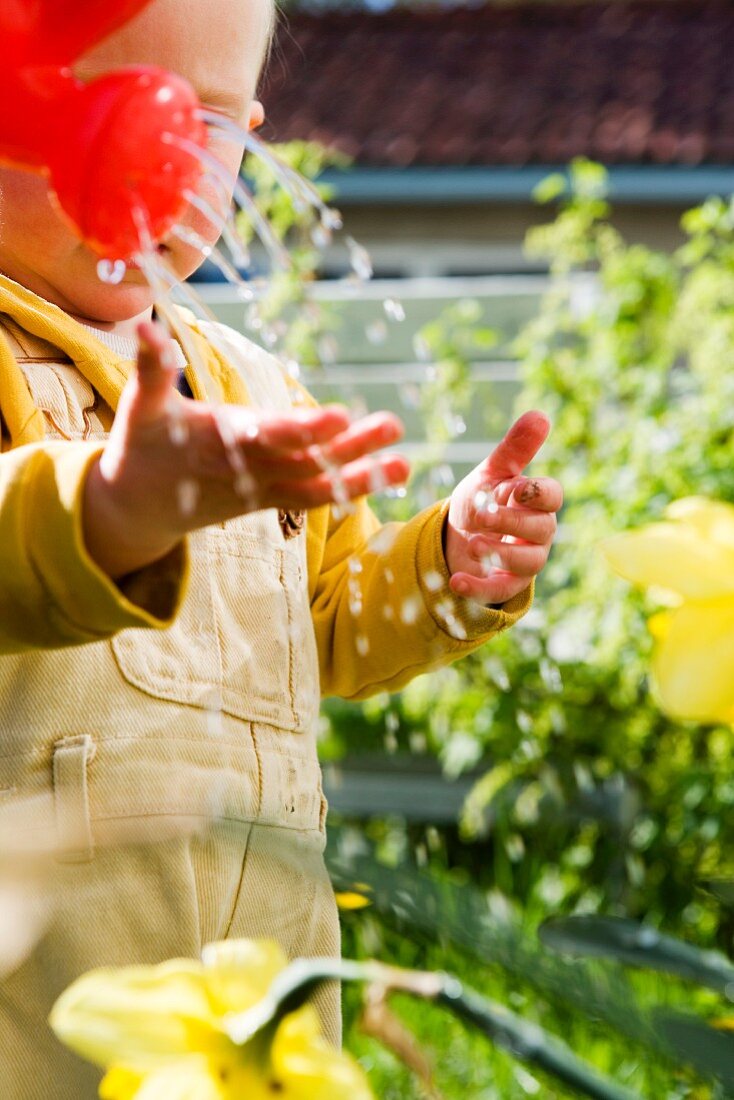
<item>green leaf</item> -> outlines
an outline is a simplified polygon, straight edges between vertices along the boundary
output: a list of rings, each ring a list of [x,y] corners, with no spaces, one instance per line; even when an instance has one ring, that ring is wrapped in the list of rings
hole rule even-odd
[[[553,173],[544,179],[533,188],[532,197],[537,203],[542,204],[551,202],[563,195],[568,191],[568,179],[563,173]]]
[[[496,1044],[506,1050],[518,1060],[539,1068],[559,1080],[579,1094],[599,1100],[634,1100],[634,1093],[598,1073],[574,1054],[567,1045],[538,1026],[523,1019],[502,1006],[494,1003],[465,988],[457,981],[448,978],[438,999],[439,1003],[451,1009],[459,1018],[476,1026]]]
[[[693,1066],[705,1077],[715,1076],[725,1085],[728,1095],[734,1087],[734,1037],[729,1033],[715,1030],[698,1019],[664,1011],[654,1013],[654,1022],[661,1035],[679,1058]]]
[[[702,887],[714,896],[724,905],[728,908],[734,908],[734,880],[726,879],[710,879],[701,883]]]
[[[623,918],[587,916],[573,916],[548,921],[539,928],[540,941],[555,951],[565,954],[608,958],[631,965],[671,974],[725,994],[734,990],[734,966],[723,956],[714,952],[701,950],[680,940],[659,933],[656,929]]]

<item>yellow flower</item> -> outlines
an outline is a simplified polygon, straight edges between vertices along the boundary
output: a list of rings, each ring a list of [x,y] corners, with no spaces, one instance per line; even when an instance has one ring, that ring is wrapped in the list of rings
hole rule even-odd
[[[675,718],[709,722],[734,722],[734,506],[693,497],[677,501],[667,508],[667,520],[610,538],[601,546],[612,567],[622,576],[640,586],[662,590],[673,608],[655,615],[649,624],[657,644],[652,666],[653,687],[662,708]]]
[[[96,970],[83,976],[61,995],[51,1014],[51,1025],[60,1039],[85,1058],[109,1069],[99,1089],[102,1100],[255,1100],[341,1100],[369,1100],[372,1096],[362,1071],[350,1057],[330,1047],[321,1036],[316,1010],[307,1005],[282,1018],[267,1049],[260,1035],[240,1046],[227,1033],[227,1019],[248,1010],[263,1000],[273,980],[288,963],[280,948],[272,942],[240,940],[208,945],[203,963],[179,958],[159,965]]]
[[[370,899],[361,894],[354,891],[344,891],[335,893],[335,899],[338,907],[342,910],[358,910],[372,905]]]

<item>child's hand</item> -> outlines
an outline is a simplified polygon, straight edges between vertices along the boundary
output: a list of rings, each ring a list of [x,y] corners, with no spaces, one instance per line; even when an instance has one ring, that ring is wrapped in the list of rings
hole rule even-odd
[[[450,586],[454,592],[487,605],[504,603],[523,591],[545,565],[556,530],[556,513],[562,505],[563,493],[559,482],[549,478],[528,478],[520,476],[523,469],[535,456],[548,434],[551,424],[542,412],[527,412],[513,425],[491,455],[462,481],[452,494],[445,532],[445,557],[451,576]]]
[[[400,439],[403,425],[390,413],[377,413],[351,424],[347,410],[338,406],[262,414],[243,407],[179,400],[173,392],[177,370],[170,365],[170,345],[162,328],[149,322],[139,327],[140,347],[137,373],[123,392],[107,447],[87,478],[84,507],[84,528],[86,548],[99,566],[115,579],[160,559],[174,547],[186,532],[264,508],[306,509],[363,495],[376,485],[387,486],[403,483],[409,474],[406,459],[396,455],[373,456],[373,452]]]

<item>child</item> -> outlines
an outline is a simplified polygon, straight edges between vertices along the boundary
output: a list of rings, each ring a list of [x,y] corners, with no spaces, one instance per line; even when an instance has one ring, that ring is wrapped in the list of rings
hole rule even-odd
[[[291,956],[339,952],[338,921],[322,858],[325,811],[314,739],[320,692],[354,698],[400,687],[417,674],[447,664],[514,622],[531,604],[531,581],[547,559],[562,491],[555,481],[521,476],[548,432],[542,413],[526,414],[485,463],[440,504],[404,525],[381,529],[362,498],[374,480],[398,485],[408,474],[402,457],[374,454],[401,434],[397,418],[383,412],[352,423],[341,407],[294,407],[295,391],[273,358],[235,333],[201,324],[190,329],[206,371],[189,361],[184,380],[195,401],[175,393],[181,352],[150,319],[155,295],[134,266],[117,287],[99,281],[95,258],[57,216],[40,177],[0,168],[0,408],[4,428],[0,469],[0,690],[3,708],[0,789],[31,800],[35,842],[56,851],[55,873],[43,885],[54,896],[46,934],[26,960],[0,984],[0,1071],[4,1100],[93,1097],[99,1074],[61,1049],[44,1023],[54,999],[76,976],[92,967],[196,955],[206,941],[231,936],[274,936]],[[130,62],[159,64],[189,78],[207,105],[255,126],[263,116],[253,94],[272,25],[272,0],[155,0],[133,22],[90,53],[78,70],[85,79]],[[172,237],[160,250],[181,279],[195,269],[201,255]],[[331,990],[318,998],[327,1032],[338,1041],[338,995]],[[235,175],[242,152],[227,141],[213,150]],[[475,493],[496,486],[497,511],[478,508]],[[193,209],[183,220],[209,240],[210,225]],[[343,492],[356,501],[353,511],[329,508]],[[502,565],[486,576],[489,553]]]

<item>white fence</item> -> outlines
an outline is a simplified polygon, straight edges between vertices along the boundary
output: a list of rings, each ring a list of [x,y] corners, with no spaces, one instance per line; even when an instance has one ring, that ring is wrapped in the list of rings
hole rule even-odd
[[[306,380],[309,388],[320,401],[352,399],[358,394],[369,409],[388,408],[398,413],[406,424],[405,454],[410,458],[419,457],[427,443],[421,416],[415,400],[416,389],[425,380],[427,364],[417,355],[415,339],[423,325],[439,317],[447,307],[466,299],[480,303],[482,324],[497,330],[499,343],[472,362],[471,373],[475,386],[466,419],[466,431],[447,445],[443,458],[460,474],[485,456],[497,423],[508,423],[517,389],[517,370],[507,351],[515,334],[537,311],[541,295],[548,288],[547,276],[520,275],[510,276],[384,280],[355,284],[344,281],[314,283],[311,292],[314,301],[328,308],[335,321],[328,365],[310,372]],[[235,287],[224,284],[196,284],[196,293],[221,320],[246,333],[246,309]],[[383,303],[398,302],[406,318],[399,322],[390,318]],[[499,410],[499,416],[490,417],[492,410]]]

